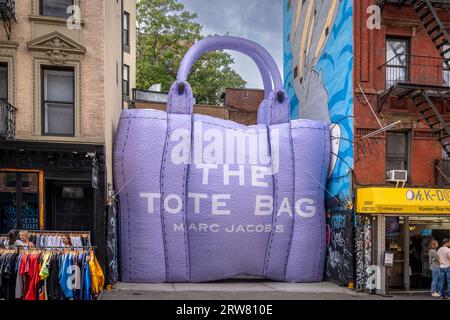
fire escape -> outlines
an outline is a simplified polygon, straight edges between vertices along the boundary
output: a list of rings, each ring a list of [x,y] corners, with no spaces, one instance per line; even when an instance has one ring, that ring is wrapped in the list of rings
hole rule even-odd
[[[378,97],[378,112],[381,112],[389,98],[395,97],[399,99],[408,98],[412,100],[421,117],[431,129],[442,146],[444,152],[450,159],[450,118],[444,115],[445,109],[450,110],[450,38],[445,26],[439,16],[443,13],[450,15],[450,0],[380,0],[378,4],[383,9],[388,5],[400,7],[405,6],[412,6],[421,22],[422,26],[433,42],[440,57],[434,57],[413,55],[401,51],[380,67],[386,74],[385,82],[387,87]],[[442,176],[440,167],[438,161],[436,165],[437,175]],[[450,185],[450,181],[445,181],[445,185]],[[446,180],[450,179],[444,175]]]
[[[17,21],[15,15],[15,0],[0,0],[0,14],[5,30],[8,40],[10,40],[12,28],[12,20]]]

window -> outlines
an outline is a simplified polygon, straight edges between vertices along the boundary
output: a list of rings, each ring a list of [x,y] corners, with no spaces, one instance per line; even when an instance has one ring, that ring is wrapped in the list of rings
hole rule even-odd
[[[39,230],[40,224],[40,204],[42,200],[43,191],[40,187],[40,182],[43,177],[43,173],[37,172],[14,172],[0,171],[0,233],[3,234],[8,232],[12,229]]]
[[[123,21],[123,44],[128,47],[130,46],[130,15],[128,12],[124,12]]]
[[[388,132],[387,137],[387,156],[386,163],[387,171],[396,170],[408,170],[409,166],[409,136],[408,132]]]
[[[130,75],[130,68],[128,65],[124,65],[123,70],[123,95],[129,97],[130,95],[130,85],[129,81]]]
[[[444,60],[443,65],[443,77],[444,85],[446,86],[450,86],[450,70],[448,66],[450,63],[446,63]],[[447,52],[445,55],[445,60],[449,60],[450,62],[450,52]],[[446,45],[443,47],[443,51],[450,49],[450,45]]]
[[[6,63],[0,63],[0,99],[8,100],[8,64]]]
[[[73,5],[74,4],[74,0],[40,0],[40,14],[44,16],[64,17],[65,18],[69,17],[72,14],[67,12],[69,7]]]
[[[409,41],[405,39],[387,39],[386,46],[386,84],[388,88],[394,85],[395,83],[408,80],[409,76],[409,58],[408,54],[409,46]]]
[[[67,69],[61,69],[43,68],[42,75],[43,79],[42,83],[43,97],[42,105],[43,113],[43,134],[48,135],[61,135],[74,136],[74,72],[73,68]]]

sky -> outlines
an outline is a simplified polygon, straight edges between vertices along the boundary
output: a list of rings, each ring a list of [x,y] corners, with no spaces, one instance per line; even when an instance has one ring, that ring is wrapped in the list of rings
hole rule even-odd
[[[177,0],[184,5],[187,11],[199,13],[197,21],[203,26],[203,35],[224,35],[237,36],[252,40],[264,46],[275,59],[282,75],[283,71],[283,0]],[[230,51],[235,61],[234,69],[238,72],[247,83],[247,88],[263,88],[260,74],[255,64],[251,59],[244,55],[236,52]]]

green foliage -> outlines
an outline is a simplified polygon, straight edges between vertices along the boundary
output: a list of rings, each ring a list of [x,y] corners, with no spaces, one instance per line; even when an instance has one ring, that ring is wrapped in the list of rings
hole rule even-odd
[[[202,38],[202,26],[196,22],[197,14],[192,14],[186,11],[183,5],[174,0],[138,0],[137,5],[138,35],[137,44],[137,87],[145,90],[154,84],[162,84],[162,91],[169,91],[171,84],[175,81],[179,65],[183,57],[191,45]],[[227,52],[212,52],[202,56],[193,67],[189,81],[193,89],[198,104],[210,104],[217,105],[222,103],[221,98],[222,93],[226,87],[242,88],[247,84],[231,67],[235,62]]]

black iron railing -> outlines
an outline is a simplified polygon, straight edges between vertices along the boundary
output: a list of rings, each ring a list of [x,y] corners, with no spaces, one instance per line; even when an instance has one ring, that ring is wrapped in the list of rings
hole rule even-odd
[[[10,40],[12,29],[12,21],[17,21],[15,15],[15,0],[0,0],[0,18],[3,22],[3,24],[8,40]]]
[[[16,115],[17,109],[13,106],[3,99],[0,99],[0,139],[5,140],[14,140],[16,135]]]
[[[384,73],[385,77],[381,78],[382,84],[387,89],[398,83],[403,83],[436,86],[446,86],[450,87],[450,70],[446,65],[443,58],[439,57],[433,57],[414,55],[398,54],[392,58],[378,68]]]
[[[394,5],[398,7],[415,5],[421,1],[425,1],[423,0],[377,0],[377,4],[382,8],[387,5]],[[447,0],[430,0],[430,3],[437,8],[449,8],[450,6],[450,2]]]
[[[1,15],[2,19],[13,19],[15,16],[15,0],[0,0],[0,7]]]
[[[445,158],[445,159],[435,161],[435,171],[436,183],[437,187],[443,188],[445,187],[446,188],[450,187],[450,159]]]

